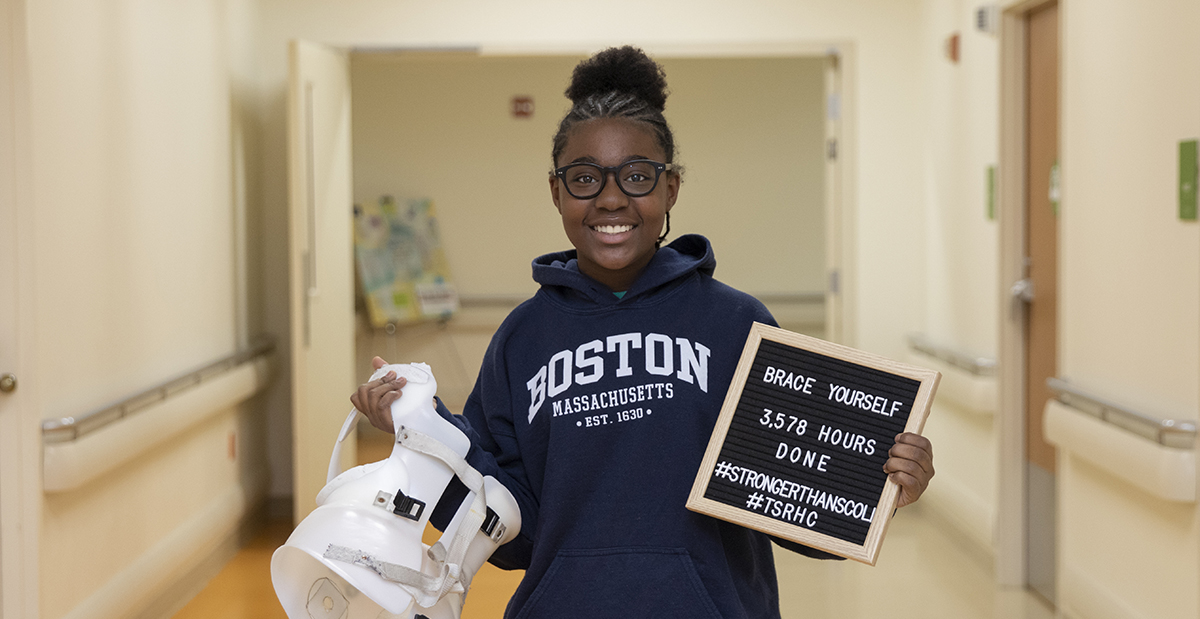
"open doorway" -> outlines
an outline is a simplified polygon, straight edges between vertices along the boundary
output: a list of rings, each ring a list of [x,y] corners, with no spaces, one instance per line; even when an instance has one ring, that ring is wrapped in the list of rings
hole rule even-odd
[[[567,245],[548,199],[549,141],[568,101],[561,94],[573,65],[586,54],[497,55],[468,51],[341,50],[305,42],[293,43],[289,104],[292,334],[293,434],[297,453],[301,443],[312,443],[313,455],[293,454],[297,506],[306,505],[322,484],[328,452],[311,432],[308,408],[326,410],[345,400],[346,379],[331,380],[328,368],[308,377],[306,359],[334,363],[350,356],[346,375],[363,376],[373,351],[398,351],[455,369],[446,390],[450,401],[465,399],[490,335],[512,306],[535,292],[527,267],[532,257]],[[837,326],[831,337],[853,345],[853,219],[842,204],[853,188],[853,139],[853,100],[842,84],[852,84],[853,50],[800,44],[756,52],[751,49],[690,51],[649,50],[666,66],[675,95],[668,103],[667,117],[675,126],[686,178],[671,233],[696,232],[710,236],[721,259],[717,278],[761,298],[783,327],[824,336],[826,326]],[[430,198],[437,206],[451,271],[465,303],[449,330],[435,323],[401,333],[358,328],[357,362],[354,341],[342,346],[347,328],[354,333],[352,249],[348,245],[349,204],[382,196]],[[528,99],[534,115],[519,119],[511,116],[515,98]],[[391,127],[399,119],[410,123],[408,130]],[[376,126],[365,128],[373,113]]]
[[[568,102],[562,95],[572,67],[583,55],[500,56],[458,51],[345,51],[297,41],[293,46],[289,101],[290,251],[295,519],[303,519],[325,479],[335,428],[326,413],[349,394],[341,365],[359,381],[370,373],[370,356],[382,353],[390,362],[423,361],[437,368],[440,394],[453,411],[465,402],[490,337],[511,308],[535,292],[528,265],[535,256],[568,246],[549,198],[550,140]],[[824,336],[826,299],[853,287],[847,276],[828,277],[853,255],[852,227],[842,222],[840,200],[854,181],[845,164],[852,149],[838,142],[853,106],[839,89],[847,63],[823,46],[789,53],[694,56],[650,52],[664,64],[673,93],[665,113],[675,129],[685,172],[684,189],[673,213],[671,238],[693,231],[710,237],[721,260],[717,278],[761,298],[783,327]],[[379,199],[386,194],[396,200],[428,198],[436,203],[441,237],[464,307],[453,319],[378,330],[355,318],[349,224],[352,203]],[[517,99],[532,116],[514,117]],[[851,304],[838,301],[839,312],[854,314]],[[827,253],[829,228],[839,239]],[[335,380],[327,370],[330,363],[339,364]],[[353,461],[353,443],[341,452]]]
[[[573,68],[586,55],[494,56],[465,51],[363,52],[350,53],[355,204],[385,200],[395,205],[428,200],[435,206],[442,248],[462,304],[454,320],[379,327],[358,313],[356,336],[357,376],[368,376],[374,354],[393,362],[424,361],[437,369],[439,395],[451,410],[461,410],[472,388],[490,339],[508,312],[537,291],[528,266],[535,256],[570,248],[548,192],[551,140],[570,103],[563,93]],[[825,337],[827,167],[837,163],[836,124],[841,109],[829,110],[827,73],[837,70],[827,55],[752,57],[673,57],[657,54],[671,89],[665,113],[674,130],[684,175],[679,201],[671,212],[669,241],[685,233],[699,233],[711,239],[718,262],[716,278],[761,299],[785,328]],[[486,566],[471,593],[502,606],[521,578]],[[361,462],[386,457],[389,446],[374,429],[364,427],[358,442]]]
[[[353,111],[354,197],[357,204],[390,195],[398,201],[429,198],[434,203],[449,267],[462,298],[461,320],[448,326],[424,325],[397,330],[359,329],[358,373],[366,371],[372,354],[416,354],[451,368],[448,381],[438,380],[450,403],[466,400],[489,337],[507,311],[537,291],[528,267],[536,255],[569,248],[547,192],[551,137],[570,103],[562,94],[573,66],[585,55],[497,56],[468,51],[362,52],[350,54]],[[762,299],[785,328],[826,336],[827,255],[826,164],[838,156],[828,128],[840,116],[839,98],[828,94],[827,74],[837,62],[824,55],[705,57],[654,54],[665,68],[672,93],[665,113],[676,134],[684,177],[679,203],[672,211],[670,239],[692,231],[709,237],[718,256],[717,278]]]

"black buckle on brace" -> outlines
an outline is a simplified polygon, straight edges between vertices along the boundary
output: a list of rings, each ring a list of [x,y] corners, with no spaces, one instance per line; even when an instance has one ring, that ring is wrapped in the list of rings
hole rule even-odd
[[[504,536],[507,530],[506,526],[502,523],[497,513],[490,508],[487,508],[487,514],[480,528],[482,532],[494,541],[498,543]]]
[[[490,537],[495,530],[496,526],[500,523],[500,519],[497,513],[495,512],[489,507],[485,518],[480,528],[480,530]]]
[[[392,512],[401,517],[415,521],[420,520],[427,503],[408,496],[398,489],[393,502],[394,508]]]

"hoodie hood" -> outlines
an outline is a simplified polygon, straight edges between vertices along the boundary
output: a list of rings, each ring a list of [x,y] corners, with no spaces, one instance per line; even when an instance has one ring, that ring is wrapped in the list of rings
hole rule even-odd
[[[697,274],[711,277],[715,270],[716,260],[710,243],[704,236],[689,233],[680,237],[657,251],[647,266],[622,298],[618,299],[611,290],[581,272],[578,267],[576,250],[571,250],[546,254],[535,259],[532,264],[533,279],[541,285],[543,291],[570,304],[592,303],[604,306],[631,303],[658,290]]]

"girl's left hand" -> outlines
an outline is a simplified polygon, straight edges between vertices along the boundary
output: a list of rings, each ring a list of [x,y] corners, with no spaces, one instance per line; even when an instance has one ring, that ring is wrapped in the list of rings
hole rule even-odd
[[[916,501],[926,489],[935,472],[933,464],[932,444],[923,436],[907,432],[897,435],[895,443],[888,452],[889,456],[883,467],[890,480],[899,485],[900,489],[897,507],[902,507]]]

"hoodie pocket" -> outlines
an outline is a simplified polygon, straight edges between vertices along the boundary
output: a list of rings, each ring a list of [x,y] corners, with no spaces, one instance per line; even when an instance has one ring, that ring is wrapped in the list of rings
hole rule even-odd
[[[720,618],[720,614],[701,581],[689,554],[685,549],[663,548],[618,548],[614,549],[563,550],[558,553],[544,576],[518,614],[516,619],[579,617],[657,617]]]

